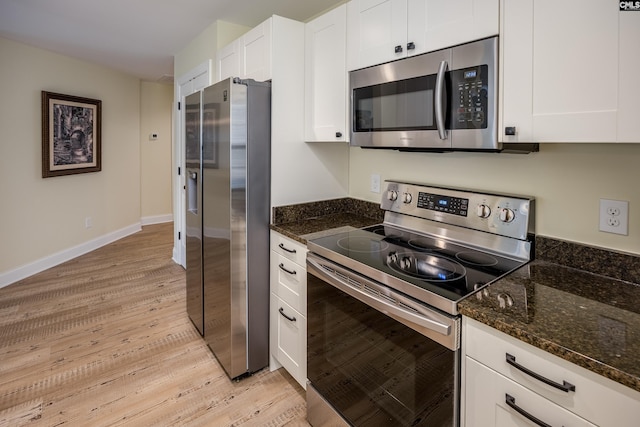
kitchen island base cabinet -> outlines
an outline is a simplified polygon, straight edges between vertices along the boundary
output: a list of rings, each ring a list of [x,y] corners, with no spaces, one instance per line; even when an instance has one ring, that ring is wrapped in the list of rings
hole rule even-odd
[[[463,363],[463,406],[465,427],[506,426],[528,426],[537,425],[527,419],[527,415],[553,426],[636,426],[640,417],[640,393],[611,380],[551,354],[467,317],[463,317],[463,348],[465,355]],[[552,386],[518,369],[510,362],[514,362],[559,385],[567,391]]]
[[[306,389],[307,364],[306,358],[307,354],[307,333],[306,304],[307,300],[306,283],[307,276],[306,265],[306,257],[307,249],[305,245],[288,238],[271,230],[270,257],[270,337],[271,371],[283,366],[299,384]]]

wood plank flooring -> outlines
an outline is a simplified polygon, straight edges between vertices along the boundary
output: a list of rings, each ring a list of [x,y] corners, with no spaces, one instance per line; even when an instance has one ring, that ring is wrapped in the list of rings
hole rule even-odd
[[[105,426],[122,425],[145,426],[307,426],[304,390],[282,369],[270,373],[268,368],[238,382],[230,381],[187,317],[185,309],[185,272],[171,260],[172,242],[172,223],[147,226],[140,232],[29,278],[0,289],[0,426]]]

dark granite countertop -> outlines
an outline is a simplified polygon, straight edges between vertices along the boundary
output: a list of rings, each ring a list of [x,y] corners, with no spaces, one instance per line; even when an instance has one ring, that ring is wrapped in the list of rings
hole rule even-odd
[[[573,363],[640,392],[640,284],[640,256],[623,254],[542,237],[536,239],[537,259],[488,286],[481,299],[476,296],[470,297],[458,305],[460,313],[490,326],[498,330]],[[514,300],[513,306],[501,306],[497,297],[508,293]]]
[[[269,228],[306,245],[308,235],[334,230],[338,232],[345,227],[361,228],[381,223],[384,215],[378,204],[349,198],[344,198],[293,205],[274,207],[273,222]]]
[[[536,236],[536,260],[486,287],[488,297],[469,297],[458,305],[460,313],[566,360],[640,392],[640,256],[620,253],[545,237]],[[306,245],[308,235],[349,227],[361,228],[383,222],[383,212],[377,204],[348,198],[275,207],[271,229]],[[501,307],[497,296],[506,293],[513,297],[513,305]]]

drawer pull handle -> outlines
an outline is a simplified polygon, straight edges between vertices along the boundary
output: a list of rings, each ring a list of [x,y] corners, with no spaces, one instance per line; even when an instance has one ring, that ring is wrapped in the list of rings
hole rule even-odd
[[[295,317],[290,317],[284,313],[284,309],[282,308],[283,307],[279,308],[279,313],[288,320],[295,323],[296,319]]]
[[[283,243],[280,243],[279,246],[281,249],[285,251],[294,254],[292,253],[296,253],[296,250],[294,249],[289,249],[284,246]]]
[[[285,265],[281,263],[280,262],[279,267],[280,269],[291,275],[295,275],[297,274],[295,270],[289,270],[283,266]]]
[[[576,388],[575,385],[569,383],[563,380],[562,384],[558,383],[547,378],[521,365],[516,362],[516,357],[506,352],[506,362],[517,369],[526,374],[544,383],[567,393],[571,391],[575,392]]]
[[[505,403],[521,415],[532,422],[541,427],[551,427],[550,425],[544,422],[539,419],[518,406],[516,402],[515,398],[508,394],[505,394]]]

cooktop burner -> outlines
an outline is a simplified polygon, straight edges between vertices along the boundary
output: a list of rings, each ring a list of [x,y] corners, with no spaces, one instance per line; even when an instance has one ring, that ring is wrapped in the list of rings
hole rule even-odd
[[[472,248],[434,237],[417,234],[386,225],[377,225],[372,227],[332,235],[312,240],[312,243],[336,254],[343,258],[365,265],[430,292],[434,292],[452,301],[456,301],[506,273],[520,266],[522,262],[476,250]],[[340,262],[346,264],[347,260]]]
[[[360,252],[367,253],[380,252],[387,249],[390,245],[384,241],[373,242],[369,239],[365,237],[357,236],[352,236],[348,235],[344,237],[337,241],[337,245],[343,249],[353,252]]]

